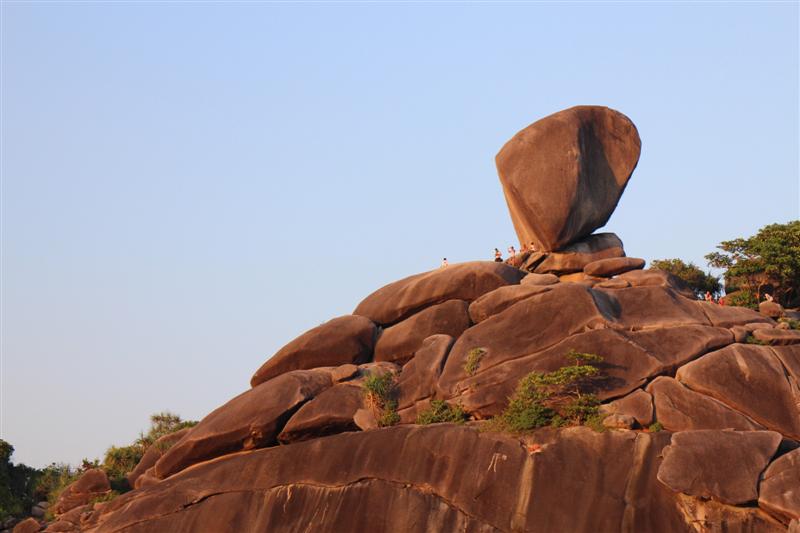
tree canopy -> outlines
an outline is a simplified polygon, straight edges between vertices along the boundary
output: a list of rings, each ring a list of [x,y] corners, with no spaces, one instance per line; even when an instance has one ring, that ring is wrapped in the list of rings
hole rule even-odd
[[[715,297],[719,295],[722,289],[719,278],[708,273],[703,272],[698,266],[691,262],[687,263],[680,259],[661,259],[651,261],[651,267],[669,272],[685,282],[694,293],[697,298],[703,298],[706,292],[710,292]]]
[[[756,301],[760,301],[764,293],[771,293],[777,302],[787,306],[797,305],[800,298],[800,219],[783,224],[771,224],[761,228],[755,236],[724,241],[717,246],[720,251],[707,254],[706,258],[710,266],[725,270],[724,275],[726,292],[731,293],[741,291],[751,294]]]

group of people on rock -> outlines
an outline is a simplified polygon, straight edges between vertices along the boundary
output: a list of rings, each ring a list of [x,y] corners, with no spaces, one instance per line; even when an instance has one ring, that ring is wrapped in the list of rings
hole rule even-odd
[[[509,246],[508,250],[507,250],[509,258],[512,259],[516,257],[517,253],[522,254],[536,251],[535,245],[532,241],[529,245],[523,244],[518,253],[513,245]],[[502,252],[498,248],[494,248],[494,262],[503,262]]]

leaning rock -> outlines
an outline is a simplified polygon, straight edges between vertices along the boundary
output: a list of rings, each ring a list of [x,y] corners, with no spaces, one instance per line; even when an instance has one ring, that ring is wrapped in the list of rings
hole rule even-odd
[[[622,241],[614,233],[599,233],[587,237],[553,253],[549,253],[545,259],[535,268],[535,273],[551,273],[559,275],[580,272],[589,264],[603,259],[625,257]]]
[[[519,132],[503,146],[496,158],[498,171],[515,229],[521,243],[534,242],[539,250],[548,251],[557,250],[587,235],[607,223],[638,161],[641,144],[636,128],[630,120],[619,112],[601,106],[577,106],[543,118]]]
[[[695,430],[723,429],[746,430],[759,430],[764,428],[739,412],[712,398],[691,390],[672,378],[663,376],[657,378],[648,385],[647,390],[652,394],[657,418],[664,428],[672,432]]]
[[[409,360],[421,346],[424,339],[432,335],[443,334],[458,338],[472,323],[468,312],[469,304],[462,300],[450,300],[446,302],[430,307],[393,326],[383,330],[375,348],[375,361],[389,361],[401,364]]]
[[[767,468],[763,475],[759,490],[758,502],[760,507],[787,522],[793,519],[800,519],[800,449],[795,449],[772,462]]]
[[[469,314],[472,321],[477,324],[519,302],[532,296],[546,292],[552,289],[552,285],[521,284],[502,287],[483,295],[470,304],[469,309]]]
[[[782,306],[776,302],[763,301],[759,303],[759,312],[764,315],[776,319],[782,316],[784,311]]]
[[[658,480],[675,491],[702,498],[713,498],[723,503],[738,505],[757,500],[759,477],[775,453],[781,441],[781,434],[769,431],[748,431],[744,432],[730,431],[701,430],[675,433],[669,446],[665,447],[662,452],[664,459],[658,471]]]
[[[382,325],[391,325],[433,305],[456,299],[471,302],[484,294],[502,286],[518,284],[527,273],[503,263],[479,261],[458,264],[405,278],[390,284],[376,291],[363,300],[355,309],[354,314],[365,316]]]
[[[695,391],[707,395],[744,414],[757,423],[796,440],[800,439],[800,414],[798,410],[796,386],[790,382],[783,366],[773,350],[766,346],[734,344],[704,356],[680,368],[676,374],[676,379]]]
[[[800,331],[794,330],[786,330],[775,328],[762,328],[753,331],[752,335],[758,340],[777,346],[784,345],[796,344],[800,343]]]
[[[251,379],[251,386],[256,386],[284,373],[294,370],[302,370],[328,366],[337,366],[349,363],[359,364],[371,361],[376,334],[376,326],[368,319],[362,316],[346,315],[331,320],[308,331],[282,348],[261,366]]]
[[[584,267],[583,272],[590,276],[602,277],[609,278],[628,271],[642,269],[646,263],[644,259],[628,257],[617,257],[613,258],[603,259],[590,263]]]
[[[158,478],[163,479],[191,465],[230,453],[276,444],[276,438],[289,416],[304,403],[331,386],[330,371],[321,370],[299,370],[280,375],[241,394],[209,414],[185,436],[159,459],[155,466],[155,472]]]
[[[127,479],[130,486],[134,488],[139,488],[137,482],[142,475],[148,470],[153,467],[166,451],[179,441],[192,429],[188,427],[183,429],[161,437],[148,447],[142,458],[133,470],[127,475]]]
[[[95,468],[87,470],[74,482],[65,488],[59,497],[54,507],[54,514],[59,515],[78,507],[88,504],[92,499],[107,494],[111,489],[106,473],[101,469]]]
[[[348,431],[357,431],[358,427],[353,419],[357,411],[363,407],[363,391],[360,385],[348,383],[343,383],[326,390],[316,397],[303,405],[289,420],[278,437],[278,441],[285,444]]]

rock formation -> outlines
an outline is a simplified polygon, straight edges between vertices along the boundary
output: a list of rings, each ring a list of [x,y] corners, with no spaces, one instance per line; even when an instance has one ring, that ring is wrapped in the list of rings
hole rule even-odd
[[[101,505],[80,501],[47,531],[139,532],[356,531],[473,531],[608,532],[785,531],[800,515],[800,338],[761,313],[696,300],[680,281],[663,271],[643,270],[644,261],[625,257],[620,240],[612,234],[590,234],[609,218],[638,160],[640,142],[634,125],[619,112],[597,107],[576,107],[548,117],[517,134],[498,154],[498,166],[514,224],[522,242],[534,241],[541,250],[511,263],[471,262],[418,274],[390,284],[365,297],[351,316],[337,318],[298,337],[265,362],[252,378],[251,387],[176,437],[167,451],[147,455],[132,475],[137,488]],[[502,432],[488,420],[502,412],[519,381],[530,373],[560,369],[570,350],[600,355],[605,379],[593,390],[603,405],[605,432],[583,426],[542,428],[520,434]],[[420,425],[417,416],[443,401],[463,409],[468,422]],[[392,397],[374,397],[391,383]],[[754,331],[762,344],[746,344]]]

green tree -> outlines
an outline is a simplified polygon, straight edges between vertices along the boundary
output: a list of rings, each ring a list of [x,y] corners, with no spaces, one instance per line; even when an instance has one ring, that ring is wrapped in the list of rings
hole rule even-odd
[[[0,439],[0,522],[11,516],[22,516],[29,511],[34,502],[34,491],[40,471],[23,464],[14,465],[11,460],[14,449],[10,443]]]
[[[706,292],[710,292],[715,297],[719,295],[722,289],[719,278],[704,272],[692,262],[687,263],[680,259],[662,259],[651,261],[650,269],[659,269],[670,273],[685,282],[694,293],[696,297],[702,299]]]
[[[764,293],[771,292],[776,301],[787,306],[797,304],[800,299],[800,219],[783,224],[772,224],[761,228],[757,234],[748,238],[739,238],[722,242],[717,248],[722,251],[710,253],[706,257],[710,266],[725,270],[724,275],[726,292],[744,291],[753,295],[756,301],[761,301]]]

